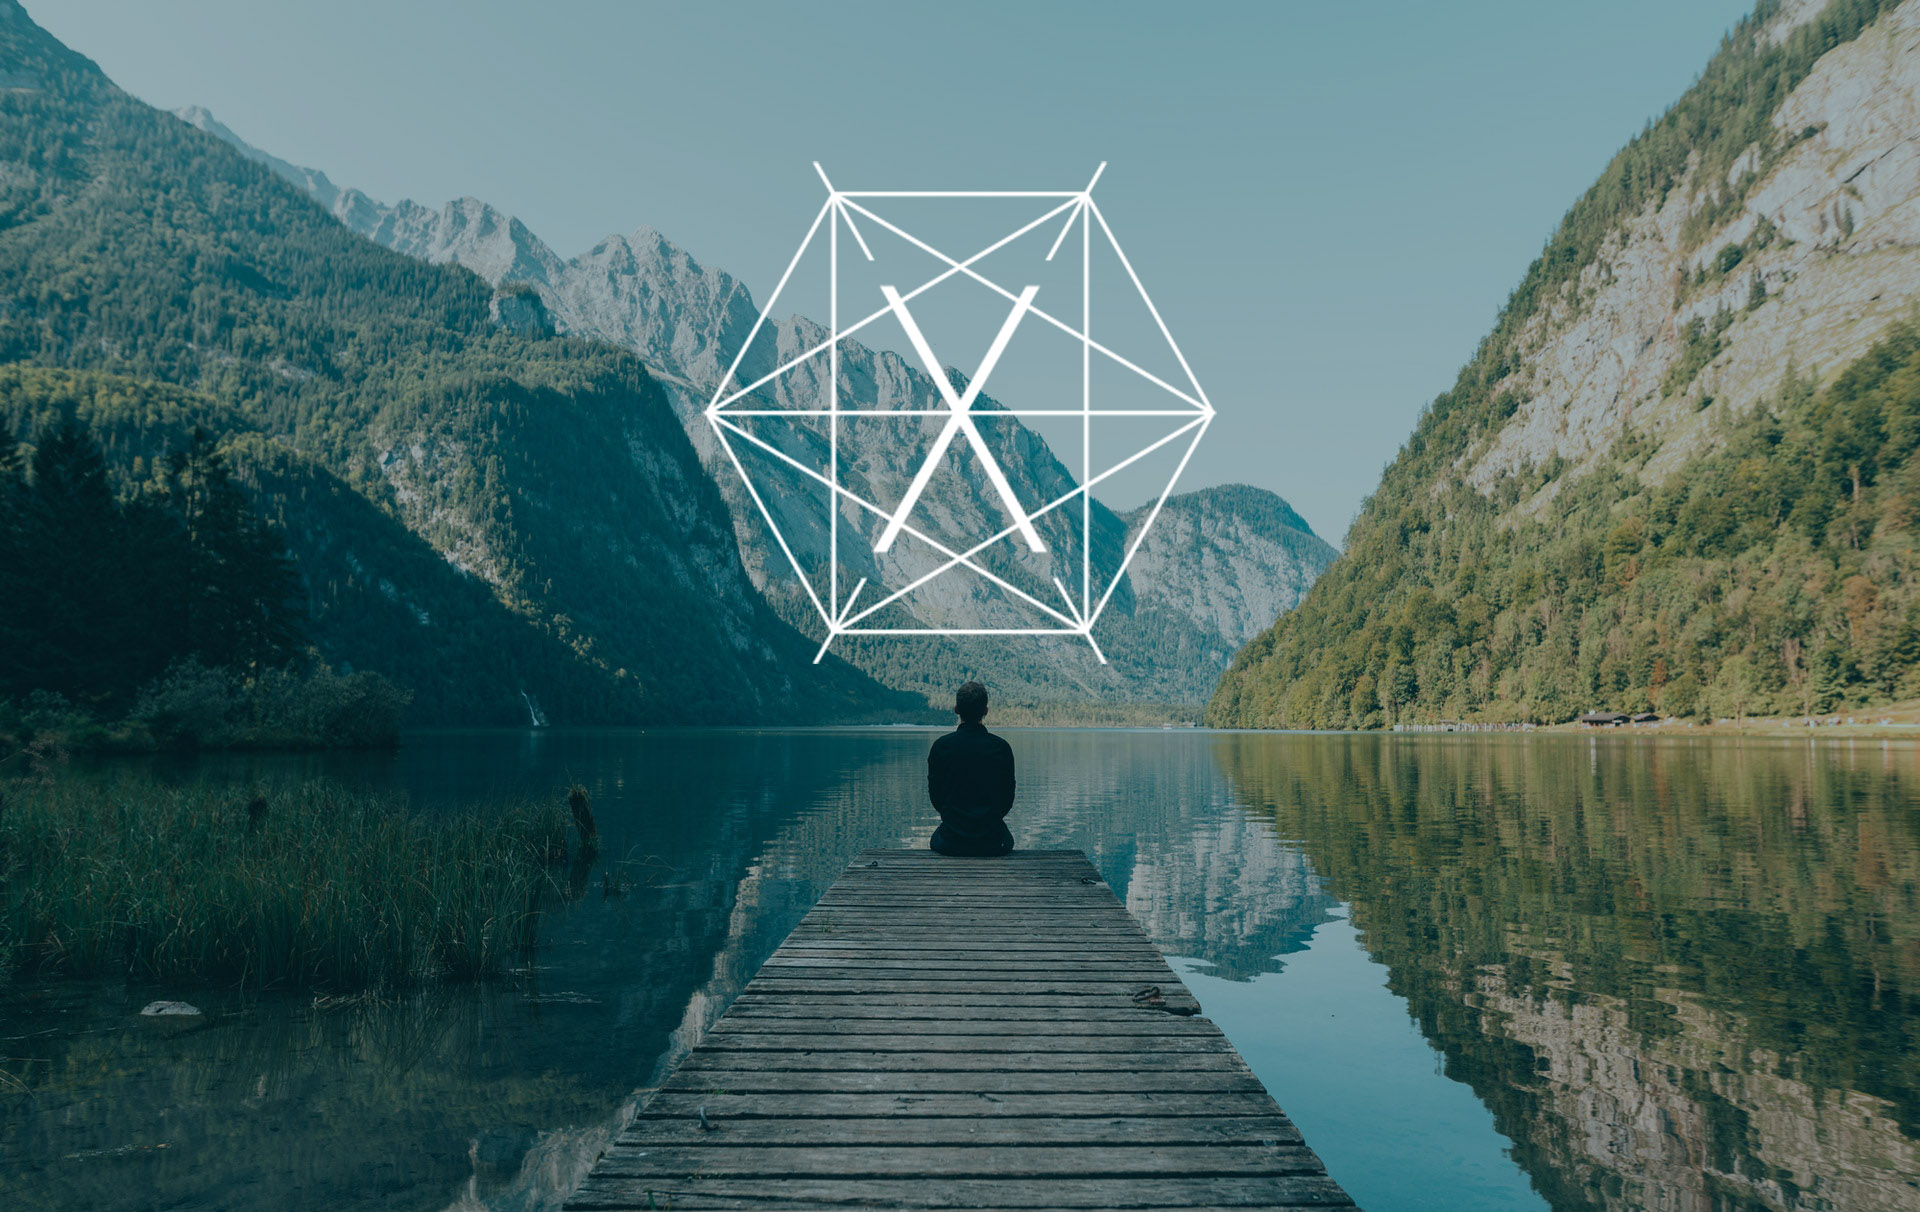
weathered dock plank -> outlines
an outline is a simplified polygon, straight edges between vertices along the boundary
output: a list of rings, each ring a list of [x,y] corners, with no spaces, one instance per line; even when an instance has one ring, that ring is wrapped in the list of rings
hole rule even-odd
[[[685,1060],[647,1100],[567,1205],[578,1210],[754,1208],[1184,1209],[1352,1207],[1276,1103],[1078,851],[1024,852],[999,860],[950,860],[922,851],[866,851],[836,882]]]

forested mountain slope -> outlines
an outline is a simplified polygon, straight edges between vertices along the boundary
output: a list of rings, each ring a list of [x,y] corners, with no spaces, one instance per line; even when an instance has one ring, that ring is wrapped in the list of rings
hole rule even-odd
[[[1557,721],[1593,707],[1717,715],[1826,711],[1919,693],[1920,601],[1913,527],[1920,504],[1920,341],[1912,325],[1920,288],[1920,0],[1767,1],[1733,31],[1690,92],[1621,151],[1563,221],[1450,391],[1434,400],[1349,533],[1346,551],[1302,602],[1237,656],[1208,711],[1216,725],[1364,727],[1449,718]]]
[[[945,703],[955,683],[977,675],[991,682],[1000,702],[1049,718],[1086,718],[1090,704],[1196,705],[1205,700],[1234,652],[1279,612],[1292,606],[1336,555],[1278,495],[1246,486],[1222,486],[1174,497],[1144,542],[1096,632],[1110,663],[1102,666],[1085,644],[1073,639],[849,637],[832,649],[885,683]],[[510,323],[597,338],[635,351],[655,373],[712,477],[731,501],[740,554],[751,578],[783,617],[811,635],[821,624],[701,412],[760,311],[747,289],[725,271],[703,264],[650,228],[608,237],[578,257],[561,259],[519,220],[471,197],[435,210],[407,200],[389,205],[248,145],[204,109],[187,108],[179,116],[299,185],[349,227],[386,246],[429,262],[462,264],[502,287],[496,306]],[[843,341],[841,398],[894,407],[939,405],[930,376],[895,353]],[[1008,613],[970,576],[944,576],[915,595],[892,626],[1029,626],[1023,612]],[[1045,500],[1077,482],[1041,435],[1016,420],[987,427],[988,440],[1022,500]],[[878,485],[874,499],[894,499],[904,488],[897,448],[917,435],[869,426],[842,437],[841,456],[851,476]],[[941,476],[930,483],[925,510],[969,533],[990,533],[1000,526],[999,504],[986,480]],[[869,575],[876,584],[907,585],[940,562],[924,547],[901,543],[886,555],[844,548],[846,582]],[[1125,542],[1146,523],[1145,509],[1122,514],[1095,504],[1096,580],[1109,580]],[[814,529],[813,492],[796,483],[793,491],[762,494],[787,535]],[[826,334],[812,319],[770,315],[781,349],[807,348]],[[765,346],[754,347],[736,381],[749,382],[773,368]],[[1051,571],[1077,583],[1077,557]]]
[[[148,408],[154,400],[219,421],[270,514],[286,519],[326,657],[404,673],[427,722],[525,722],[536,709],[557,722],[837,718],[895,700],[843,663],[806,667],[813,648],[768,610],[740,567],[726,510],[658,386],[630,353],[497,324],[492,289],[468,270],[402,257],[355,236],[281,177],[119,91],[92,63],[42,32],[13,0],[0,0],[0,361],[101,372],[193,390],[177,399],[156,387],[91,380],[63,386],[16,375],[0,385],[15,426],[63,408]]]

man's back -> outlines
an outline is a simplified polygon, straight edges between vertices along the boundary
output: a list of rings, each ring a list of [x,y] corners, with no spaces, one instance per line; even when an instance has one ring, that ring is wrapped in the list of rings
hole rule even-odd
[[[943,820],[931,842],[932,848],[943,853],[987,856],[1009,854],[1014,842],[1004,820],[1013,805],[1015,794],[1014,761],[1010,745],[978,722],[962,722],[957,729],[937,739],[928,755],[928,788],[931,801]]]

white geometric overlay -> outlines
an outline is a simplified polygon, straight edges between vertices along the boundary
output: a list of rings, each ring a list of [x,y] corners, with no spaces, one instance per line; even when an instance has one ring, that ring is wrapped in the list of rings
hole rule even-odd
[[[816,663],[839,635],[1056,635],[1083,638],[1104,664],[1093,630],[1213,418],[1214,410],[1092,196],[1105,162],[1082,189],[1067,191],[840,191],[815,164],[828,195],[704,413],[825,628]],[[1080,456],[1077,479],[1070,490],[1031,504],[1021,502],[978,422],[998,417],[1079,419]],[[983,414],[974,407],[1018,330],[1033,324],[1051,326],[1078,344],[1080,388],[1078,407],[1038,407],[1015,400]],[[940,395],[935,408],[863,406],[847,396],[841,365],[841,341],[883,321],[896,324]],[[826,338],[810,348],[785,351],[771,371],[746,384],[735,376],[811,246],[825,237],[829,322]],[[843,482],[843,426],[861,417],[921,417],[939,430],[925,451],[901,449],[901,476],[912,470],[911,482],[896,499],[874,500]],[[1177,465],[1111,572],[1095,569],[1093,488],[1162,450],[1180,451]],[[1116,261],[1179,369],[1155,373],[1094,337],[1092,268],[1097,241]],[[969,453],[1008,523],[998,531],[946,542],[913,520],[925,492],[955,447]],[[885,612],[939,577],[978,577],[1036,616],[1036,625],[894,626]],[[882,214],[898,200],[948,199],[950,205],[1032,203],[1011,229],[963,257],[955,257]],[[934,349],[916,316],[913,301],[949,281],[974,282],[1005,301],[996,336],[986,349]],[[1059,224],[1045,258],[1050,263],[1078,226],[1080,269],[1076,316],[1028,282],[998,282],[982,269],[1002,248]],[[825,569],[801,559],[745,460],[744,450],[819,488],[824,543]],[[1057,528],[1062,518],[1074,518],[1076,587],[1051,574],[1056,599],[1024,589],[988,566],[987,552],[1006,542],[1013,554],[1049,552],[1037,522]],[[874,260],[863,225],[928,257],[925,281],[886,282],[875,295],[842,298],[841,256]],[[842,555],[883,556],[904,538],[925,548],[932,564],[897,588],[862,599],[869,581],[863,576],[843,594]],[[1170,430],[1096,473],[1094,466],[1094,421],[1106,418],[1167,418]],[[811,419],[826,441],[824,466],[815,467],[755,427],[755,418]],[[762,408],[769,390],[825,354],[825,398],[779,408]],[[1124,399],[1109,403],[1095,397],[1114,367],[1131,386]],[[963,390],[956,390],[942,364],[976,365]],[[838,238],[844,225],[853,243],[844,255]],[[843,511],[860,520],[867,533],[842,520]]]

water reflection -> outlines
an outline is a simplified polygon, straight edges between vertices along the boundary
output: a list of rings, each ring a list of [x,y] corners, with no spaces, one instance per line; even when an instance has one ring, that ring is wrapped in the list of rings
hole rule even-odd
[[[1908,746],[1648,743],[1615,738],[1228,737],[1216,752],[1239,798],[1300,843],[1328,882],[1453,1076],[1480,1095],[1537,1187],[1556,1208],[1910,1209],[1920,1205],[1920,904],[1920,812],[1915,812],[1916,752]]]
[[[1160,947],[1192,968],[1202,999],[1362,1202],[1377,1209],[1527,1206],[1529,1185],[1555,1209],[1902,1208],[1919,1207],[1920,832],[1914,748],[1644,743],[1566,738],[1292,736],[1013,730],[1022,788],[1014,825],[1022,846],[1083,848]],[[167,776],[256,780],[320,775],[409,792],[419,806],[585,784],[601,826],[602,862],[548,918],[537,968],[494,988],[438,991],[389,1004],[317,1006],[306,996],[25,982],[1,986],[0,1099],[0,1206],[31,1209],[306,1206],[412,1209],[557,1207],[643,1090],[690,1048],[859,848],[925,844],[924,731],[640,732],[422,736],[392,755],[293,759],[229,758],[156,768]],[[141,1004],[178,996],[212,1012],[197,1021],[141,1019]],[[1370,1130],[1410,1115],[1432,1123],[1423,1139]]]
[[[68,983],[0,985],[1,1065],[24,1085],[2,1091],[0,1203],[10,1208],[229,1208],[326,1204],[342,1208],[556,1207],[624,1118],[633,1097],[681,1058],[859,848],[922,844],[934,821],[923,804],[925,731],[609,732],[457,734],[417,738],[396,754],[279,758],[246,755],[152,764],[161,777],[256,781],[319,776],[408,792],[419,807],[526,792],[548,794],[575,779],[590,789],[602,836],[602,867],[555,901],[537,966],[503,988],[440,991],[390,1004],[316,1006],[310,997]],[[1273,957],[1298,949],[1331,907],[1297,852],[1222,802],[1220,774],[1191,734],[1015,732],[1023,779],[1017,825],[1023,845],[1086,848],[1160,943],[1236,978],[1279,969]],[[142,1020],[138,1007],[157,996],[185,998],[210,1013],[197,1020]]]

